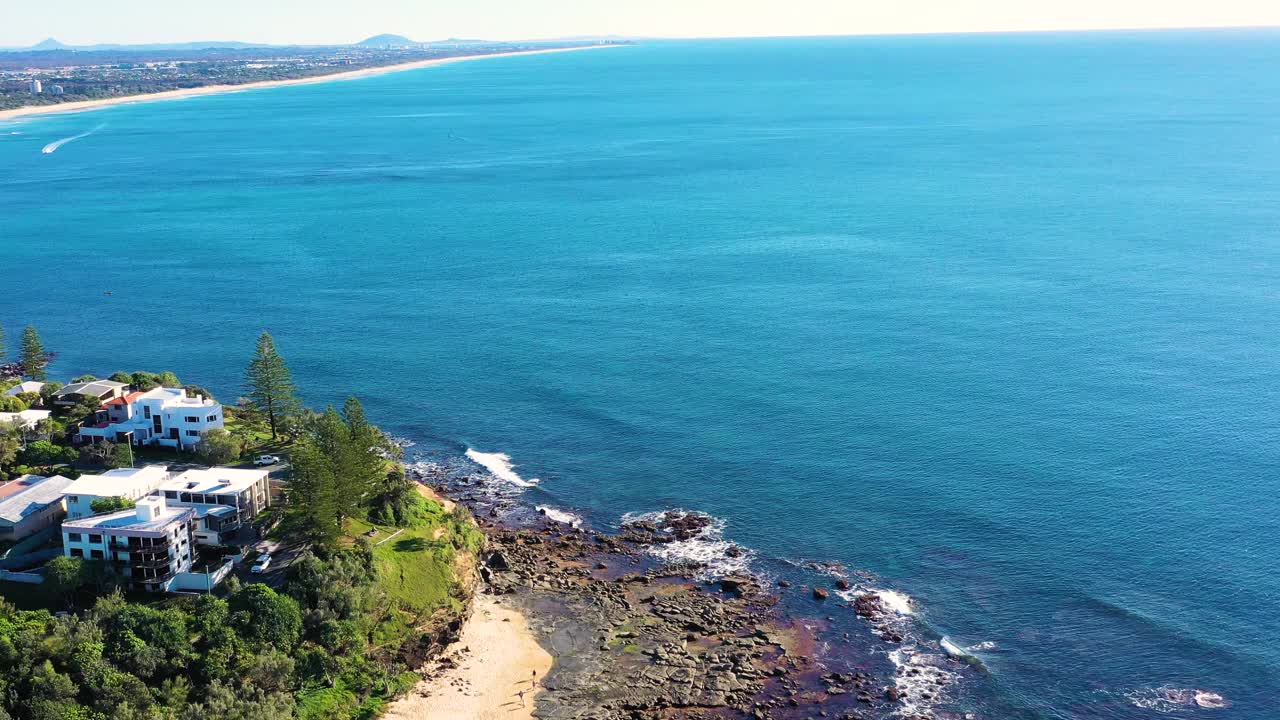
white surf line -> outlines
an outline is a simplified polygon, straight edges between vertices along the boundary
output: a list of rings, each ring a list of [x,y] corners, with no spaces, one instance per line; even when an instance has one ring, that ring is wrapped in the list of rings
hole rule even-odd
[[[402,528],[390,536],[375,544],[375,547],[379,546],[393,539],[400,534],[404,532],[404,529]]]
[[[85,137],[89,136],[105,127],[105,123],[83,133],[58,140],[45,145],[42,149],[42,154],[51,154],[55,152],[61,147],[66,144]]]

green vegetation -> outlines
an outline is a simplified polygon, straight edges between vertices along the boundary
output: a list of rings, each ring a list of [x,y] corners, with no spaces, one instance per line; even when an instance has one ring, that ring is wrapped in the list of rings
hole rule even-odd
[[[201,462],[210,465],[229,465],[239,460],[243,451],[243,442],[226,430],[221,428],[208,431],[195,448],[195,453]]]
[[[96,514],[109,513],[136,507],[136,502],[127,498],[117,496],[96,499],[90,502],[91,510]]]
[[[278,438],[280,429],[298,414],[299,402],[296,396],[296,389],[286,363],[276,350],[274,342],[269,333],[263,331],[258,340],[256,352],[247,369],[246,380],[250,409],[264,417],[269,425],[272,439]]]
[[[27,326],[24,331],[21,349],[20,363],[24,370],[24,375],[32,380],[39,381],[47,380],[46,369],[50,358],[49,354],[45,349],[37,331],[33,326]]]

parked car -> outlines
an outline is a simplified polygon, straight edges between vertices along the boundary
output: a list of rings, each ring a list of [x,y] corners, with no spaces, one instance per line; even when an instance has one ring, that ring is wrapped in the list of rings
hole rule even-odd
[[[282,461],[278,456],[266,454],[258,456],[254,461],[255,466],[266,466],[278,464]]]
[[[270,555],[264,554],[258,557],[255,563],[251,568],[251,572],[257,574],[265,572],[270,566],[272,559]]]

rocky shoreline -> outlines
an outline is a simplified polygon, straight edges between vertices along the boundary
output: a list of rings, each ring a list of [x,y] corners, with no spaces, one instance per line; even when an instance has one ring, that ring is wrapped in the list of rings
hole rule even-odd
[[[890,678],[876,677],[870,668],[832,673],[816,658],[826,645],[816,627],[787,618],[778,608],[779,597],[753,577],[742,575],[709,580],[700,575],[701,566],[657,563],[650,552],[655,546],[697,537],[709,521],[705,516],[674,512],[626,525],[617,533],[594,532],[542,517],[516,525],[504,522],[492,495],[474,491],[474,484],[419,470],[418,480],[471,509],[489,542],[482,562],[480,591],[519,607],[556,662],[539,695],[534,716],[556,720],[610,720],[700,718],[830,718],[858,720],[891,715],[908,718],[901,688]],[[873,596],[855,600],[851,608],[875,627],[883,611]],[[810,592],[818,603],[827,597],[827,590],[815,587]],[[880,639],[895,643],[894,631],[886,626]]]

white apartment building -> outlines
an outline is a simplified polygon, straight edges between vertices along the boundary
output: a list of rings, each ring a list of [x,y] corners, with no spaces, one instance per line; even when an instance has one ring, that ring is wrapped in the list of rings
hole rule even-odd
[[[136,445],[161,445],[182,449],[191,449],[210,430],[224,427],[224,413],[221,404],[199,395],[192,397],[182,388],[165,388],[161,387],[145,392],[134,392],[106,401],[91,423],[83,423],[77,433],[77,442],[98,442],[104,440],[115,442],[129,442]]]
[[[216,467],[188,470],[165,481],[159,488],[157,494],[162,495],[170,506],[193,507],[197,512],[194,533],[196,542],[209,545],[226,544],[232,541],[239,530],[270,505],[269,472],[265,470]]]
[[[111,470],[99,475],[82,475],[63,490],[66,500],[67,517],[70,521],[94,515],[91,505],[94,500],[106,498],[120,497],[136,501],[154,493],[171,475],[164,465],[150,465],[138,468],[126,468]]]
[[[192,532],[196,513],[195,508],[169,508],[162,496],[140,499],[135,509],[67,521],[61,526],[65,556],[105,561],[114,572],[124,578],[132,589],[153,592],[169,590],[177,574],[191,571],[194,552]]]

